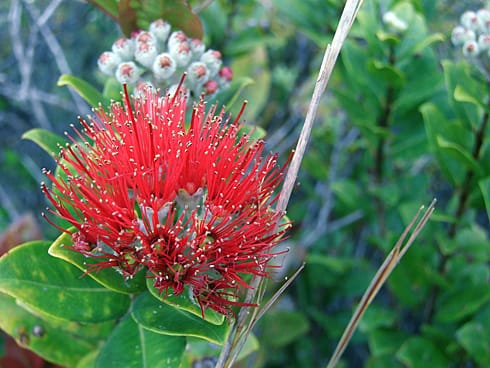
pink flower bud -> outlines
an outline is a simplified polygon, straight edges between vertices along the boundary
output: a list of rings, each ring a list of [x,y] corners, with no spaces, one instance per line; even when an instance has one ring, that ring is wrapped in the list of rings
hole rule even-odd
[[[473,11],[466,11],[461,15],[460,22],[465,28],[473,30],[477,30],[478,28],[478,19],[476,13]]]
[[[120,57],[116,54],[112,52],[106,51],[101,54],[98,59],[98,66],[101,71],[105,74],[109,75],[113,75],[116,68],[121,62],[121,61]]]
[[[463,55],[467,57],[474,57],[478,56],[480,50],[479,49],[478,43],[476,41],[470,40],[472,41],[466,41],[463,46]]]
[[[147,31],[143,31],[139,33],[135,39],[136,43],[140,44],[144,44],[149,43],[155,44],[157,43],[157,39],[156,36],[151,33]]]
[[[487,9],[483,8],[478,10],[476,14],[478,21],[478,27],[480,32],[485,33],[489,33],[490,29],[490,11]]]
[[[150,90],[154,90],[154,86],[149,82],[147,81],[138,81],[133,91],[133,95],[137,98],[139,98],[143,97],[148,94],[149,89]]]
[[[208,80],[203,86],[204,93],[207,95],[211,95],[217,92],[219,86],[217,82],[213,80]]]
[[[199,60],[205,50],[205,46],[203,42],[199,39],[195,38],[191,40],[190,40],[189,44],[193,55],[193,59],[198,60]]]
[[[171,33],[168,39],[168,47],[169,51],[171,49],[177,44],[188,41],[187,40],[187,37],[185,33],[182,31],[176,31],[172,33]]]
[[[200,86],[207,82],[209,78],[209,71],[205,64],[201,62],[194,62],[188,67],[187,72],[188,72],[187,81],[190,85],[195,86]]]
[[[480,51],[485,51],[490,50],[490,34],[481,34],[478,39],[478,46]]]
[[[182,67],[186,67],[189,63],[191,59],[192,55],[190,47],[188,43],[187,42],[183,42],[175,45],[171,48],[169,50],[170,55],[174,58],[177,63],[177,66]]]
[[[112,46],[112,51],[119,56],[122,61],[128,61],[132,59],[134,55],[134,44],[132,40],[130,39],[124,38],[120,38],[114,42]]]
[[[176,61],[172,57],[169,53],[161,53],[156,57],[152,66],[152,70],[154,74],[157,79],[162,80],[169,78],[176,71],[177,65]]]
[[[166,41],[169,35],[171,29],[171,25],[162,19],[158,19],[151,23],[149,27],[149,31],[156,36],[156,37],[159,41],[164,42]]]
[[[231,68],[229,66],[225,66],[219,70],[219,76],[228,82],[232,80],[233,76],[233,72]]]
[[[151,68],[156,57],[158,53],[156,45],[150,42],[148,43],[141,42],[136,44],[135,59],[142,65],[148,68]]]
[[[134,62],[123,62],[117,67],[115,75],[117,80],[122,84],[134,84],[139,78],[140,74],[138,68]]]
[[[216,75],[222,64],[221,54],[220,52],[215,50],[210,49],[204,53],[201,57],[201,61],[206,64],[206,65],[210,71],[210,75],[212,76]]]

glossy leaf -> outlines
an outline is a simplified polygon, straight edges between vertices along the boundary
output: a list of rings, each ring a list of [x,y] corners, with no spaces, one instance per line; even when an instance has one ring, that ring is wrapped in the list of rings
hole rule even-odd
[[[96,368],[118,367],[131,368],[175,368],[179,367],[186,344],[185,337],[165,335],[152,332],[144,328],[133,320],[128,314],[118,325],[101,348],[95,364]]]
[[[98,90],[87,82],[77,77],[71,75],[63,74],[59,79],[57,85],[60,86],[68,86],[72,87],[75,91],[93,107],[98,108],[100,103],[101,104],[106,107],[109,103]]]
[[[430,367],[433,368],[447,368],[451,363],[439,349],[433,344],[431,340],[421,337],[413,337],[405,341],[405,342],[397,352],[396,357],[408,368]]]
[[[63,137],[49,131],[39,128],[35,128],[26,132],[22,135],[22,139],[32,140],[35,143],[51,156],[56,159],[58,158],[60,149],[59,145],[64,145],[66,141]]]
[[[100,284],[107,288],[120,293],[131,294],[140,292],[146,290],[146,281],[144,269],[137,273],[133,279],[125,280],[122,275],[112,268],[107,268],[94,272],[89,272],[88,275]],[[74,265],[84,272],[86,272],[89,266],[100,261],[100,259],[87,257],[69,248],[72,244],[72,240],[70,234],[64,233],[53,242],[48,251],[50,255],[64,260]]]
[[[155,298],[175,307],[191,313],[201,318],[202,318],[202,311],[198,303],[191,298],[189,290],[187,289],[179,295],[174,295],[169,293],[166,297],[165,294],[161,295],[157,289],[153,285],[153,281],[150,277],[147,280],[147,288]],[[223,315],[213,310],[208,308],[204,313],[204,317],[206,321],[213,324],[220,325],[223,323],[224,317]]]
[[[117,1],[115,0],[87,0],[87,2],[93,5],[98,8],[113,19],[116,20],[118,15],[117,8]]]
[[[447,292],[441,296],[440,303],[435,316],[436,321],[444,323],[451,323],[459,321],[475,313],[490,300],[490,291],[487,284],[480,284],[478,285],[464,285],[454,286]]]
[[[468,169],[473,171],[476,175],[481,176],[482,172],[481,168],[477,161],[473,158],[470,152],[469,152],[463,147],[453,142],[447,140],[440,136],[435,139],[437,139],[437,143],[438,147],[446,152],[456,159]]]
[[[225,321],[220,325],[213,324],[196,315],[170,305],[159,300],[149,293],[142,293],[134,302],[132,309],[132,316],[140,325],[149,330],[158,333],[176,336],[192,336],[201,338],[220,345],[223,343],[227,336],[229,328],[229,324]]]
[[[484,200],[484,203],[489,221],[490,221],[490,177],[480,180],[478,184]]]
[[[0,309],[2,312],[0,315],[0,328],[9,334],[21,345],[33,351],[44,358],[52,362],[63,366],[74,367],[78,362],[82,358],[96,348],[100,339],[92,338],[84,338],[75,331],[66,332],[59,326],[54,326],[42,319],[32,314],[17,304],[14,298],[0,292]]]
[[[201,21],[198,15],[192,12],[192,10],[185,0],[138,0],[136,1],[130,1],[131,5],[130,6],[136,10],[136,26],[141,29],[148,29],[150,23],[155,20],[161,18],[168,22],[176,29],[184,31],[188,37],[203,39],[203,29]]]
[[[0,259],[0,291],[12,296],[38,314],[70,321],[93,323],[116,319],[124,314],[129,308],[129,297],[112,291],[102,286],[89,277],[84,277],[83,272],[67,262],[49,255],[48,250],[50,243],[45,241],[37,241],[24,244],[15,248]]]

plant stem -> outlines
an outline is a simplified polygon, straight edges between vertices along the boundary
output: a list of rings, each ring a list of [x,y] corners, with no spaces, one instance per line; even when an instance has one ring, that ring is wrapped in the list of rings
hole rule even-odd
[[[468,198],[472,191],[472,183],[476,173],[471,169],[466,172],[465,177],[460,190],[453,222],[449,226],[447,235],[449,239],[454,239],[457,233],[458,224],[457,220],[463,216],[467,208]],[[483,114],[481,123],[479,127],[475,132],[475,138],[472,153],[472,157],[477,161],[479,160],[481,153],[485,137],[485,133],[490,117],[488,108]],[[434,286],[429,299],[427,311],[427,320],[431,321],[435,312],[435,305],[440,289],[438,286]],[[439,274],[443,275],[446,273],[447,263],[449,259],[447,255],[441,253],[441,257],[438,269]],[[490,108],[490,95],[487,100],[487,107]],[[487,85],[490,91],[490,81]]]
[[[321,98],[325,90],[342,46],[346,38],[358,12],[363,0],[346,0],[344,8],[331,44],[327,45],[313,93],[298,142],[292,159],[286,175],[283,187],[280,193],[276,208],[276,212],[285,213],[299,170],[300,165],[305,152],[306,148],[320,103]],[[250,331],[247,327],[247,322],[252,324],[258,311],[251,312],[249,307],[242,307],[238,315],[237,320],[233,326],[229,336],[222,349],[216,368],[231,367],[240,350],[244,345]],[[263,278],[259,277],[255,277],[251,283],[251,288],[247,294],[245,301],[248,303],[254,301],[259,305],[265,288]],[[257,291],[261,294],[257,297]],[[252,314],[252,319],[248,318]]]
[[[390,83],[387,87],[385,99],[385,103],[382,114],[378,120],[378,127],[383,130],[382,134],[378,141],[375,156],[374,180],[378,188],[382,185],[384,176],[384,170],[383,170],[385,158],[385,152],[386,140],[383,132],[389,127],[389,120],[391,115],[394,98],[394,88]],[[380,235],[385,234],[385,224],[384,205],[382,199],[377,195],[375,199],[377,218],[379,223]],[[395,66],[395,55],[393,46],[390,44],[389,51],[388,61],[391,66]]]

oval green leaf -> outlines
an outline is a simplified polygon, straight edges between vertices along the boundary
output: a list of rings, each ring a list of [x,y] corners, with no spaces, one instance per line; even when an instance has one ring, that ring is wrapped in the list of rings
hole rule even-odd
[[[100,284],[109,289],[120,293],[129,294],[137,293],[146,290],[146,282],[145,273],[143,270],[137,273],[132,279],[124,280],[123,276],[114,269],[112,268],[106,268],[95,272],[91,272],[87,274],[89,276]],[[50,255],[64,260],[72,264],[84,272],[86,272],[89,266],[100,261],[100,259],[87,257],[69,248],[72,244],[72,240],[70,234],[64,233],[53,242],[48,251]]]
[[[150,292],[153,296],[159,300],[164,302],[172,306],[183,310],[191,313],[201,318],[202,318],[202,311],[199,305],[195,300],[191,298],[189,289],[187,287],[185,291],[178,295],[174,295],[169,292],[169,295],[165,296],[160,294],[158,290],[153,286],[153,280],[149,277],[146,282],[147,282],[147,287]],[[204,318],[207,322],[218,325],[222,324],[225,316],[213,310],[208,308],[204,313]]]
[[[128,315],[117,326],[102,347],[95,363],[96,368],[118,367],[131,368],[175,368],[179,367],[186,344],[186,337],[164,335],[155,333],[148,330],[139,325]]]
[[[58,158],[60,149],[59,146],[65,144],[66,140],[62,137],[56,134],[46,130],[39,128],[35,128],[26,132],[22,135],[22,139],[32,140],[35,143],[51,156],[56,159]]]
[[[178,336],[189,336],[198,337],[220,345],[224,343],[229,331],[229,325],[225,320],[221,325],[217,325],[210,323],[198,316],[167,304],[155,298],[149,293],[142,293],[134,302],[132,308],[132,315],[136,322],[145,328],[156,333]]]
[[[101,322],[116,319],[125,314],[129,307],[130,301],[127,295],[116,293],[104,287],[89,277],[85,277],[82,271],[67,262],[49,255],[48,250],[51,242],[41,241],[35,241],[18,246],[0,258],[0,291],[12,296],[38,314],[44,315],[64,320],[91,323]]]
[[[63,74],[59,79],[57,83],[58,86],[70,86],[84,99],[94,108],[98,108],[100,104],[108,107],[109,103],[98,90],[87,82],[81,79],[71,75]]]
[[[9,334],[16,340],[18,344],[31,350],[47,360],[60,365],[72,367],[76,365],[78,361],[97,347],[98,339],[85,339],[73,331],[69,332],[65,331],[58,326],[53,326],[42,319],[33,315],[18,305],[13,297],[0,293],[0,328]]]

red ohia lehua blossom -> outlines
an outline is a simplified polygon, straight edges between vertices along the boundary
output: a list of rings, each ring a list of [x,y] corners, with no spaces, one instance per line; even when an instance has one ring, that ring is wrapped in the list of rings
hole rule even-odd
[[[89,272],[114,266],[125,278],[131,278],[137,272],[145,268],[148,277],[153,278],[155,288],[165,295],[182,293],[186,285],[203,310],[209,307],[223,314],[229,313],[231,305],[246,305],[238,301],[239,289],[249,287],[246,275],[268,276],[269,270],[268,261],[276,255],[273,249],[289,225],[282,223],[283,215],[272,208],[277,197],[273,192],[282,180],[284,167],[277,166],[277,155],[262,156],[265,142],[252,140],[240,133],[239,116],[233,123],[213,107],[206,113],[204,100],[194,106],[189,124],[185,124],[186,98],[183,93],[161,97],[150,89],[142,97],[131,99],[125,88],[124,103],[112,103],[110,111],[97,110],[97,117],[80,121],[83,129],[74,129],[77,139],[70,137],[71,144],[62,149],[58,165],[65,175],[45,174],[54,183],[51,190],[43,183],[43,191],[55,208],[49,211],[72,224],[76,230],[60,229],[71,234],[73,241],[72,248],[88,257],[100,258]]]

